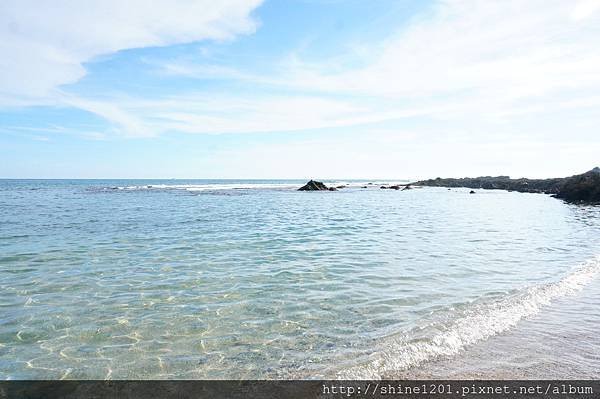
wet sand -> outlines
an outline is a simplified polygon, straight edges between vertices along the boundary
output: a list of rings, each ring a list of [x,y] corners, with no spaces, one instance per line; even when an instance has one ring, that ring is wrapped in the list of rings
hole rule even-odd
[[[562,298],[545,307],[537,314],[520,322],[515,328],[468,347],[461,353],[455,356],[438,359],[390,377],[395,378],[438,379],[600,379],[600,335],[598,331],[600,324],[600,280],[596,279],[579,292]]]

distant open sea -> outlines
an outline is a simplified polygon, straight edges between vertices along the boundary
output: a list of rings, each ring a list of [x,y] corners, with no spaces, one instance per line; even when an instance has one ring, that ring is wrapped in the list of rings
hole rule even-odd
[[[327,185],[350,184],[337,192],[297,192],[304,181],[212,180],[0,180],[0,379],[143,379],[459,377],[522,378],[600,378],[600,207],[571,205],[545,195],[488,190],[425,188],[402,191],[380,189],[381,181],[326,181]]]

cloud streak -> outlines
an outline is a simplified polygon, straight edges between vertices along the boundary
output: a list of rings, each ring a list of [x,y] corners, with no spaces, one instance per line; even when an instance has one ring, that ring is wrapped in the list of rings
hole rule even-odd
[[[53,103],[82,109],[104,118],[113,127],[106,133],[134,137],[150,137],[172,132],[203,134],[281,132],[374,124],[418,117],[487,131],[518,135],[526,128],[518,124],[525,118],[541,118],[559,112],[585,126],[598,106],[597,94],[600,89],[600,15],[597,1],[480,1],[446,0],[438,2],[383,41],[372,45],[355,67],[339,64],[340,54],[334,54],[331,59],[305,59],[294,53],[283,56],[275,73],[250,72],[239,66],[201,63],[188,59],[169,59],[152,62],[151,66],[160,70],[168,88],[170,79],[176,77],[203,82],[220,79],[233,85],[216,88],[173,90],[147,98],[135,97],[125,93],[72,95],[64,85],[79,80],[86,72],[83,64],[98,56],[130,48],[167,45],[206,39],[223,40],[253,32],[258,26],[249,14],[259,5],[259,1],[195,2],[160,2],[144,8],[143,2],[116,2],[80,3],[74,8],[66,7],[67,2],[42,4],[36,11],[28,1],[3,2],[1,11],[0,52],[10,55],[0,62],[0,97],[5,102]]]
[[[115,53],[126,49],[187,43],[202,40],[228,40],[237,35],[253,33],[257,26],[256,21],[249,14],[260,4],[261,0],[226,0],[217,2],[205,0],[158,0],[151,3],[142,0],[122,1],[114,0],[92,1],[77,1],[59,0],[53,1],[7,0],[0,3],[0,105],[47,104],[56,103],[56,88],[76,82],[86,74],[84,64],[99,56]]]

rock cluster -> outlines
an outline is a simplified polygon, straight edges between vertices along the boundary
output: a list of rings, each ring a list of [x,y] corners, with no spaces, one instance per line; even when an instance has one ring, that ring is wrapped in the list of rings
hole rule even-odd
[[[400,190],[401,186],[399,185],[392,185],[390,186],[381,186],[380,189],[389,189]]]
[[[536,179],[529,179],[525,178],[513,179],[507,176],[488,176],[472,178],[438,178],[410,183],[419,186],[452,187],[463,187],[477,189],[501,189],[510,191],[551,194],[555,197],[563,199],[568,202],[583,203],[600,203],[600,168],[597,167],[585,173],[564,178]]]
[[[600,203],[600,168],[597,167],[585,173],[567,178],[566,177],[560,185],[555,197],[563,199],[569,202]]]
[[[306,184],[297,190],[300,191],[336,191],[338,190],[334,187],[327,187],[324,183],[317,181],[311,180]]]

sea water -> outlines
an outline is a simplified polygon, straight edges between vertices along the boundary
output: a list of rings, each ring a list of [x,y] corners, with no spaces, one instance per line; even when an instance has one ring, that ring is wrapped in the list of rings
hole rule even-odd
[[[600,258],[600,207],[569,204],[546,195],[487,190],[424,188],[401,191],[380,189],[381,181],[325,182],[349,186],[334,192],[297,192],[302,181],[131,180],[0,180],[0,379],[294,378],[374,378],[408,376],[504,376],[510,369],[522,378],[545,369],[547,376],[598,376],[600,359],[589,355],[600,348],[596,331],[600,323]],[[559,372],[552,366],[567,358]]]

